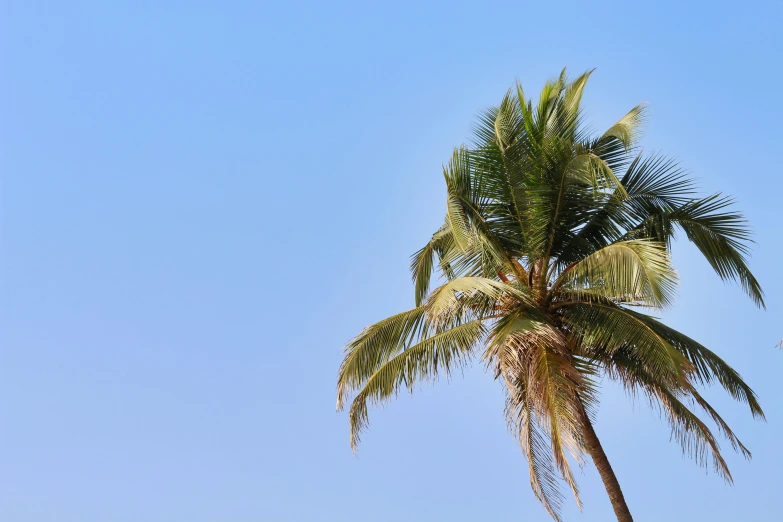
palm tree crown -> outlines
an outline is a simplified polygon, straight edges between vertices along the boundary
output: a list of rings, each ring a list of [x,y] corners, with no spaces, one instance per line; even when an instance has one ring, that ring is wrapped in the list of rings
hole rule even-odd
[[[736,399],[747,404],[754,416],[764,417],[755,394],[732,368],[707,348],[641,311],[661,309],[671,304],[678,277],[670,261],[670,245],[677,232],[684,233],[723,280],[736,280],[757,305],[764,307],[762,290],[745,263],[750,233],[741,214],[729,208],[733,201],[718,194],[699,198],[693,183],[674,162],[659,156],[641,154],[636,144],[645,111],[640,104],[600,136],[592,136],[583,125],[580,102],[590,71],[569,82],[564,71],[557,80],[546,83],[536,104],[526,97],[520,84],[508,91],[499,105],[484,112],[476,123],[473,144],[457,149],[444,169],[447,194],[445,222],[411,259],[416,307],[369,326],[347,345],[339,373],[337,392],[338,410],[353,396],[349,411],[352,448],[368,423],[368,404],[384,402],[401,390],[446,373],[478,356],[506,387],[506,418],[528,461],[532,490],[554,518],[560,521],[561,481],[568,485],[580,506],[579,495],[567,454],[580,462],[586,453],[592,457],[602,477],[619,520],[632,520],[619,486],[592,427],[600,376],[620,382],[629,393],[644,393],[670,423],[674,438],[701,464],[710,465],[730,482],[731,476],[712,431],[693,411],[697,405],[714,423],[735,450],[750,455],[726,423],[698,392],[697,386],[717,381]],[[444,283],[430,292],[430,280],[435,267],[442,273]]]

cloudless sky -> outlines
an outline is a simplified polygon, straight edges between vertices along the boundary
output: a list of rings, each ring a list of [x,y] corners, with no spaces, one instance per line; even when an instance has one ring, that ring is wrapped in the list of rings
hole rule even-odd
[[[455,146],[466,141],[476,113],[499,100],[517,76],[532,94],[566,65],[573,75],[596,66],[584,102],[592,128],[603,130],[642,100],[652,105],[643,147],[668,153],[699,178],[704,191],[735,195],[757,233],[751,266],[766,291],[768,309],[758,311],[736,286],[722,284],[692,247],[679,242],[674,255],[682,280],[678,303],[663,314],[666,321],[725,356],[758,392],[769,419],[761,423],[717,388],[707,393],[755,455],[747,462],[724,445],[736,482],[732,488],[682,456],[663,421],[640,399],[633,405],[616,386],[605,385],[597,428],[636,520],[783,521],[779,489],[783,458],[783,353],[774,346],[783,337],[781,265],[781,65],[783,6],[780,2],[361,2],[43,1],[0,1],[0,518],[3,522],[412,521],[548,521],[528,486],[527,463],[503,424],[503,391],[481,365],[371,412],[372,425],[355,456],[349,450],[347,414],[334,413],[334,385],[343,345],[365,325],[414,305],[407,260],[441,223],[445,203],[441,166]],[[611,521],[611,507],[593,466],[578,475],[585,505],[583,515],[567,499],[566,520]]]

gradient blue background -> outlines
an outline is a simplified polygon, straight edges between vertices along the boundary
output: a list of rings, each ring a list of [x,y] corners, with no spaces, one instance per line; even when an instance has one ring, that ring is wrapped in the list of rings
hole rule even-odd
[[[0,9],[0,519],[5,522],[270,521],[548,521],[528,486],[526,462],[504,427],[502,390],[480,366],[374,411],[357,459],[349,450],[347,417],[334,412],[334,384],[343,344],[367,324],[413,305],[407,259],[442,221],[444,192],[440,166],[467,137],[476,112],[497,101],[518,76],[531,93],[566,65],[573,74],[597,66],[585,99],[590,124],[602,130],[641,100],[652,104],[644,147],[670,153],[699,178],[705,191],[734,194],[757,231],[752,266],[767,293],[768,310],[758,311],[736,286],[722,284],[690,246],[678,243],[674,254],[682,279],[679,301],[664,319],[724,355],[758,391],[769,420],[760,423],[716,389],[708,393],[755,455],[750,463],[727,451],[737,484],[732,488],[682,457],[665,424],[639,400],[635,406],[614,386],[606,386],[597,427],[637,520],[783,521],[780,493],[783,353],[774,346],[783,337],[781,265],[781,64],[783,5],[779,2],[627,2],[391,3],[115,2],[3,0]],[[583,515],[567,500],[566,520],[607,521],[613,515],[597,473],[588,465],[580,478],[585,506]]]

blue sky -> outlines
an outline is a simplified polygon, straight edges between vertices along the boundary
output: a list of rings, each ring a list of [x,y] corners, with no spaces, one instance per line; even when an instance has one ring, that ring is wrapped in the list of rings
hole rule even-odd
[[[664,423],[640,400],[634,405],[614,386],[605,386],[597,428],[637,520],[783,520],[776,488],[783,467],[781,381],[783,353],[773,347],[783,337],[780,208],[781,63],[783,4],[776,2],[407,3],[115,2],[3,0],[0,7],[0,519],[10,522],[255,521],[549,521],[528,487],[526,463],[504,426],[501,388],[479,366],[371,413],[372,425],[355,457],[349,449],[347,416],[334,412],[334,384],[343,344],[366,324],[413,305],[407,259],[439,224],[445,207],[441,168],[454,146],[466,141],[476,112],[498,101],[517,76],[531,93],[566,65],[574,74],[596,66],[584,101],[591,125],[604,129],[641,100],[651,104],[644,149],[666,151],[699,178],[704,191],[734,194],[754,226],[757,241],[751,265],[767,293],[768,310],[760,312],[736,287],[722,284],[690,246],[678,243],[674,254],[682,280],[678,303],[663,315],[668,322],[708,345],[732,363],[758,392],[769,419],[760,423],[716,389],[707,393],[755,455],[750,463],[728,452],[736,483],[732,488],[681,456]],[[568,502],[566,520],[611,520],[610,506],[594,468],[587,466],[579,478],[586,507],[582,515]]]

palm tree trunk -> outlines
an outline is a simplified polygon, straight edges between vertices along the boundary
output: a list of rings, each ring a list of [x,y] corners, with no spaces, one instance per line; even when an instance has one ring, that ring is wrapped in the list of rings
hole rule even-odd
[[[585,438],[586,447],[587,451],[591,456],[604,484],[617,518],[618,522],[634,522],[625,500],[619,483],[591,423],[586,411],[582,408],[582,416],[583,434]]]

